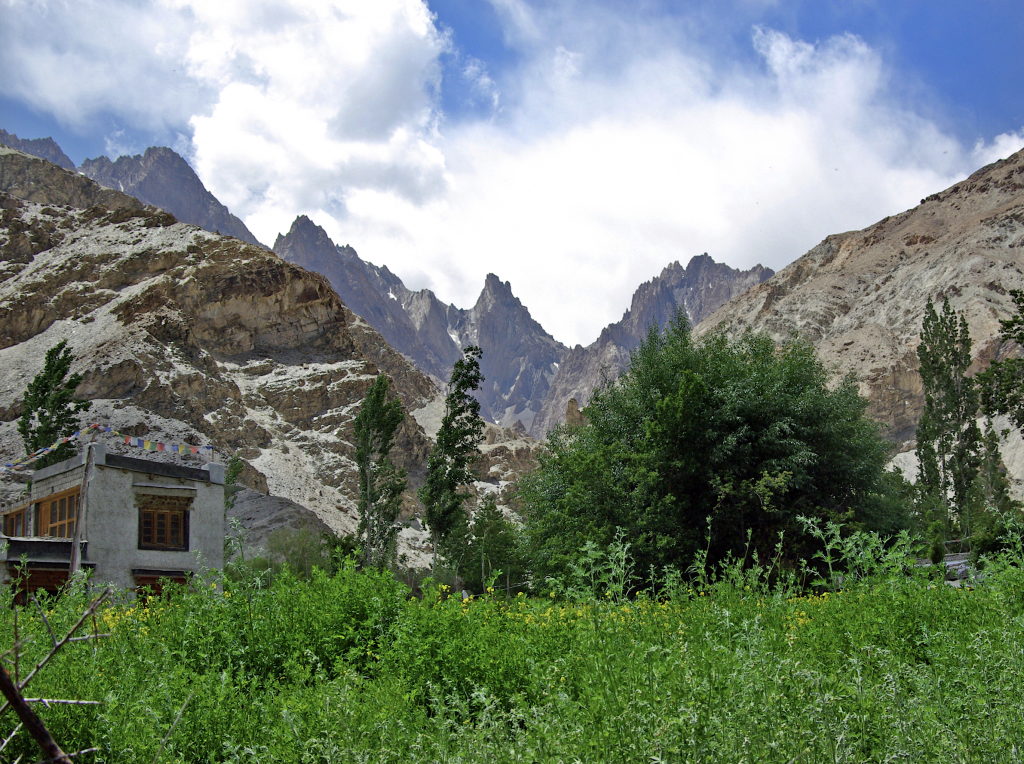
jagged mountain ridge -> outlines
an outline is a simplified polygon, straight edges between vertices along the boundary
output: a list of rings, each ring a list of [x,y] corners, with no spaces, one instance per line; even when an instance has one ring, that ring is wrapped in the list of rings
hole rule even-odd
[[[502,427],[521,426],[525,431],[534,432],[532,425],[565,349],[538,324],[512,292],[510,284],[490,274],[475,305],[467,310],[442,303],[430,290],[410,291],[394,273],[360,259],[353,248],[334,244],[323,229],[300,215],[287,234],[278,237],[273,249],[280,257],[326,276],[344,301],[376,328],[392,346],[409,357],[421,368],[441,381],[447,379],[463,348],[476,344],[484,350],[480,368],[486,380],[478,394],[484,418]]]
[[[0,127],[0,143],[27,154],[47,160],[71,172],[75,172],[76,168],[73,162],[61,149],[51,137],[32,139],[21,139],[15,134],[11,134]]]
[[[489,274],[476,305],[467,310],[442,303],[430,290],[410,291],[394,273],[360,259],[352,247],[334,245],[324,231],[303,215],[298,217],[287,234],[279,236],[273,249],[288,261],[326,275],[345,303],[377,329],[393,347],[438,381],[446,380],[463,347],[476,343],[485,349],[482,367],[486,383],[478,395],[484,417],[502,427],[520,427],[539,437],[564,418],[565,404],[571,396],[584,402],[605,373],[615,375],[627,364],[629,353],[652,321],[662,328],[680,304],[694,321],[737,291],[725,284],[737,278],[743,283],[751,281],[747,272],[737,272],[704,256],[699,269],[672,264],[658,277],[640,288],[622,322],[608,326],[594,346],[570,350],[549,335],[512,293],[510,285]],[[109,188],[118,188],[175,215],[178,219],[259,245],[248,229],[207,191],[185,160],[169,148],[150,148],[141,156],[85,160],[80,171]],[[682,284],[672,280],[676,272],[686,275],[699,271],[705,281]],[[22,142],[40,150],[60,150],[51,139]],[[638,301],[643,290],[651,293]]]
[[[287,234],[279,236],[273,248],[282,258],[325,275],[345,302],[377,329],[392,345],[441,382],[447,378],[465,346],[478,345],[484,350],[481,366],[486,381],[478,396],[483,416],[503,427],[521,427],[534,437],[543,437],[550,428],[564,420],[567,402],[571,397],[584,402],[606,373],[614,378],[626,365],[630,354],[653,323],[662,329],[681,306],[694,324],[737,293],[766,279],[774,272],[759,265],[744,272],[716,262],[706,254],[693,258],[685,269],[677,262],[667,266],[659,276],[640,286],[622,320],[605,328],[592,346],[569,349],[547,333],[512,292],[510,284],[489,273],[476,304],[468,310],[442,303],[431,290],[412,291],[390,270],[362,260],[351,246],[334,244],[322,228],[300,215]]]
[[[983,168],[951,188],[923,199],[917,207],[884,219],[866,229],[830,236],[770,279],[729,302],[696,328],[697,336],[721,326],[734,333],[750,329],[766,332],[780,342],[797,336],[810,341],[825,364],[858,377],[862,393],[870,400],[869,415],[886,425],[888,437],[905,449],[911,448],[923,406],[923,391],[916,352],[927,298],[939,303],[948,296],[952,307],[966,316],[973,344],[974,370],[1020,349],[999,342],[999,320],[1013,312],[1008,290],[1024,288],[1024,150]],[[1015,434],[1003,450],[1007,465],[1017,478],[1024,477],[1024,448]]]
[[[0,177],[8,164],[33,164],[33,193],[47,198],[40,204],[0,192],[0,449],[7,459],[23,452],[16,424],[25,387],[41,367],[46,350],[66,339],[76,359],[73,369],[86,375],[77,393],[95,403],[88,416],[128,434],[166,441],[213,445],[221,458],[237,452],[252,466],[247,482],[306,506],[337,532],[352,531],[356,523],[357,476],[353,462],[352,421],[375,374],[386,370],[406,411],[415,412],[438,398],[437,386],[385,343],[376,331],[345,307],[325,279],[237,239],[210,234],[133,200],[134,207],[79,206],[84,183],[117,200],[130,198],[38,159],[5,149],[0,154]],[[410,472],[413,488],[423,479],[429,442],[414,416],[408,416],[399,432],[394,458]],[[422,555],[421,534],[407,528],[402,535],[414,562]],[[106,445],[114,452],[130,448],[110,438]]]
[[[535,429],[544,432],[565,420],[567,401],[575,399],[580,406],[585,405],[594,389],[605,379],[615,379],[628,365],[630,354],[640,343],[652,325],[662,330],[682,307],[692,325],[696,325],[730,299],[772,276],[775,272],[760,265],[744,271],[714,261],[708,253],[691,258],[685,268],[677,261],[669,265],[656,277],[640,285],[634,293],[630,305],[620,321],[606,327],[595,342],[586,347],[578,345],[567,352],[543,402]]]
[[[26,154],[54,163],[66,170],[84,175],[107,188],[117,190],[142,202],[170,212],[180,221],[197,225],[207,231],[235,237],[254,245],[264,247],[240,220],[208,190],[185,159],[168,147],[149,147],[143,155],[122,156],[113,162],[105,156],[85,160],[78,169],[52,138],[24,139],[0,129],[0,143]]]
[[[102,185],[118,190],[172,213],[183,222],[194,224],[208,231],[236,237],[251,244],[263,246],[240,219],[210,193],[185,159],[168,147],[149,147],[143,155],[122,156],[113,161],[104,156],[83,161],[79,171]]]

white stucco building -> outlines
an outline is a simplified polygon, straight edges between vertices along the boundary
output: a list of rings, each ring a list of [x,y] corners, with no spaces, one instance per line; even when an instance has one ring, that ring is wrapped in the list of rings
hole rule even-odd
[[[92,476],[85,486],[85,454],[34,472],[29,502],[3,511],[2,538],[7,544],[0,568],[0,580],[11,583],[23,561],[26,569],[20,589],[30,592],[40,588],[56,592],[68,577],[77,521],[80,525],[81,567],[91,569],[94,582],[127,590],[156,585],[161,578],[182,582],[202,567],[219,569],[223,566],[224,518],[224,467],[217,463],[206,464],[202,469],[106,453],[104,445],[94,443]]]

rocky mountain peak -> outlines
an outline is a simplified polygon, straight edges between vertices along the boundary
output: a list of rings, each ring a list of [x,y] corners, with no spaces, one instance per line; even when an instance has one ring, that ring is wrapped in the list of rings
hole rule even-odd
[[[513,301],[521,307],[521,303],[513,294],[510,282],[502,282],[498,276],[489,272],[485,278],[484,287],[478,300],[478,306],[485,300],[489,300],[493,302],[508,302]]]
[[[0,128],[0,143],[22,152],[51,162],[68,171],[75,172],[76,168],[71,159],[66,155],[52,138],[23,139]]]
[[[604,379],[617,377],[628,364],[630,353],[645,337],[650,327],[664,328],[680,309],[684,310],[691,324],[696,325],[722,304],[773,275],[773,271],[758,265],[744,272],[718,262],[705,253],[694,257],[684,267],[677,261],[666,266],[658,276],[640,285],[633,294],[629,308],[621,320],[603,329],[597,340],[588,347],[577,346],[567,352],[550,387],[532,431],[536,435],[542,435],[555,425],[565,420],[568,400],[575,399],[584,406],[592,392]]]
[[[1024,288],[1024,150],[973,173],[969,178],[923,200],[917,207],[884,219],[862,230],[832,235],[772,277],[721,308],[697,328],[698,335],[717,327],[762,330],[782,342],[796,335],[811,342],[826,365],[855,374],[870,401],[869,414],[886,426],[890,438],[909,449],[924,403],[916,353],[927,298],[940,302],[947,295],[953,308],[966,316],[974,346],[975,368],[980,368],[993,358],[1014,350],[998,342],[999,320],[1012,312],[1009,290]],[[1024,453],[1021,449],[1018,466],[1010,468],[1018,478],[1024,474]]]
[[[235,237],[252,244],[262,246],[241,220],[234,215],[210,193],[185,159],[168,147],[149,147],[142,155],[122,156],[113,161],[105,156],[85,160],[79,169],[82,173],[103,185],[121,191],[174,214],[180,221],[197,225],[205,230]]]
[[[285,252],[296,253],[296,256],[310,256],[317,252],[333,250],[335,246],[323,228],[304,215],[299,215],[293,222],[286,236],[279,233],[272,250],[280,256]]]

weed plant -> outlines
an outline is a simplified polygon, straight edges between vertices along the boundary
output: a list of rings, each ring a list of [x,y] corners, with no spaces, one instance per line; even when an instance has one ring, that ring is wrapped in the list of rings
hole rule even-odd
[[[777,561],[734,560],[712,572],[697,562],[687,576],[662,572],[658,594],[632,591],[628,547],[621,537],[609,550],[585,549],[567,580],[548,583],[544,596],[503,598],[492,591],[480,598],[448,597],[443,585],[425,585],[423,600],[406,600],[408,590],[387,574],[357,571],[350,565],[301,580],[284,572],[268,584],[256,575],[236,582],[211,575],[143,604],[125,600],[103,611],[96,626],[112,635],[96,644],[72,644],[34,681],[29,695],[102,700],[102,705],[40,708],[56,739],[68,749],[98,746],[95,762],[151,763],[184,703],[190,699],[158,760],[165,762],[681,762],[1020,761],[1024,722],[1024,555],[1018,538],[1001,557],[988,561],[982,583],[955,589],[912,565],[906,538],[886,546],[867,534],[843,538],[833,526],[816,529],[822,544],[821,576],[804,586]],[[42,601],[55,631],[75,621],[88,597],[88,581],[78,581],[61,598]],[[21,671],[50,643],[46,628],[34,607],[19,609],[19,630],[27,643]],[[30,741],[21,733],[3,754],[35,760]],[[0,625],[8,639],[13,635],[13,609],[5,593]],[[0,734],[8,735],[15,724],[9,713],[0,719]]]

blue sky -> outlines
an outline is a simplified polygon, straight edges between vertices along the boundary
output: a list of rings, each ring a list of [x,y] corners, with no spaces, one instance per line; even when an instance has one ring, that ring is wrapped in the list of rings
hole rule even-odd
[[[883,54],[892,72],[894,90],[967,142],[1021,129],[1024,124],[1024,98],[1020,94],[1024,71],[1024,8],[1012,0],[898,0],[889,2],[817,0],[798,2],[705,2],[636,2],[608,3],[623,16],[643,16],[687,27],[717,60],[757,66],[757,56],[749,44],[751,28],[760,24],[809,42],[852,32]],[[460,61],[469,55],[483,60],[496,80],[512,77],[521,58],[516,49],[505,44],[502,21],[494,5],[476,0],[433,0],[430,5],[441,25],[451,29],[456,53],[446,58],[446,74],[442,102],[446,113],[456,119],[466,114],[480,115],[484,105],[473,99],[458,76]]]
[[[761,262],[778,270],[830,233],[867,226],[1023,146],[1024,16],[1016,2],[757,0],[530,2],[523,0],[307,0],[153,0],[0,0],[0,126],[25,138],[53,136],[74,161],[168,144],[188,158],[208,187],[269,244],[299,214],[311,215],[339,243],[350,243],[369,261],[386,264],[414,288],[429,287],[461,306],[472,304],[487,272],[498,273],[557,339],[586,343],[626,308],[632,289],[670,262],[705,252],[739,268]]]

